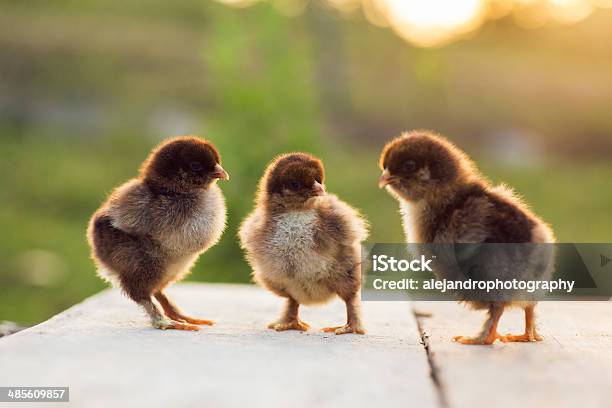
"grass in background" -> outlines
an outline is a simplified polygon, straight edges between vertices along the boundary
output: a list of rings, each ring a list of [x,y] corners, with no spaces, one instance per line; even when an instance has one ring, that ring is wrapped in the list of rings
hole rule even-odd
[[[0,224],[3,232],[0,236],[0,318],[25,323],[34,323],[45,319],[105,287],[104,283],[96,276],[85,238],[87,220],[114,186],[136,175],[138,166],[154,143],[146,140],[122,137],[87,140],[71,140],[50,136],[39,138],[0,138],[0,150],[4,153],[0,165]],[[495,182],[504,181],[516,188],[542,217],[552,224],[561,242],[609,242],[612,229],[612,193],[605,188],[612,175],[612,165],[553,164],[544,167],[521,170],[484,165],[482,170]],[[376,162],[378,151],[351,150],[345,145],[325,143],[314,152],[320,155],[326,165],[328,189],[363,211],[371,223],[371,241],[402,242],[403,238],[396,202],[377,186],[378,170]],[[228,199],[229,225],[220,243],[201,258],[189,279],[195,281],[230,282],[249,282],[251,273],[236,243],[236,233],[240,221],[251,208],[255,184],[269,157],[284,150],[271,148],[248,163],[230,155],[225,164],[233,176],[229,183],[221,185]],[[231,141],[220,138],[218,144],[224,146],[221,151],[231,151]]]
[[[362,19],[339,19],[323,8],[313,7],[301,17],[286,18],[267,1],[247,9],[236,9],[214,2],[183,0],[176,2],[127,0],[115,6],[100,0],[81,2],[63,0],[47,3],[5,2],[0,7],[0,168],[0,318],[26,323],[41,321],[105,287],[95,273],[84,236],[88,219],[112,189],[137,174],[138,167],[160,136],[191,131],[212,139],[219,148],[232,181],[221,184],[229,207],[228,227],[220,243],[201,258],[189,279],[199,281],[249,282],[251,276],[235,238],[241,220],[251,208],[257,181],[270,158],[282,152],[305,150],[321,157],[327,167],[327,188],[363,211],[371,223],[371,241],[401,242],[403,238],[396,202],[377,187],[379,150],[385,138],[406,128],[429,127],[446,133],[466,149],[502,131],[518,132],[545,149],[561,145],[561,151],[586,153],[562,162],[541,163],[535,168],[502,167],[499,163],[483,163],[482,170],[495,182],[503,181],[515,187],[544,219],[552,224],[560,241],[610,241],[612,192],[608,187],[612,164],[586,164],[587,156],[610,157],[609,69],[612,65],[603,42],[612,14],[567,29],[518,30],[500,20],[474,38],[437,49],[415,50],[388,30],[374,27]]]

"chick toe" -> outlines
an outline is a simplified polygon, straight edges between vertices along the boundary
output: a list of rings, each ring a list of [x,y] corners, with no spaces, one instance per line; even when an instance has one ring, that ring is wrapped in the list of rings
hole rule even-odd
[[[298,319],[293,319],[295,320],[275,322],[268,325],[268,328],[278,331],[294,330],[301,331],[307,331],[310,327],[309,325],[302,321]]]
[[[543,337],[541,336],[537,333],[523,333],[525,334],[517,335],[507,334],[503,336],[506,342],[530,342],[543,341]]]
[[[164,320],[159,320],[153,323],[153,327],[163,330],[176,330],[195,331],[199,331],[200,327],[192,324],[175,321],[167,319],[162,319]]]
[[[183,318],[185,321],[185,322],[194,324],[199,325],[206,325],[210,326],[214,325],[214,321],[201,319],[194,318],[183,316]]]
[[[507,341],[506,336],[503,336],[496,332],[492,332],[486,336],[477,336],[473,337],[465,336],[454,336],[453,341],[461,344],[468,345],[489,345],[493,344],[497,339],[505,343]]]
[[[354,333],[352,334],[365,334],[365,330],[361,326],[357,325],[346,324],[346,325],[334,327],[327,327],[322,329],[323,332],[332,332],[336,334],[337,335]]]

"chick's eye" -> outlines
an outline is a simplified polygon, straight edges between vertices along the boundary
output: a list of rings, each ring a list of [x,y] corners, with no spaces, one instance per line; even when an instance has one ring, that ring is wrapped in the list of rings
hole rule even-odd
[[[415,170],[416,168],[416,164],[414,161],[410,160],[407,161],[403,163],[403,170],[406,172],[411,172]]]
[[[299,182],[295,181],[291,181],[293,182],[290,182],[290,188],[293,190],[298,190],[300,186]]]
[[[190,163],[190,168],[194,171],[198,171],[202,170],[203,167],[201,163],[196,161]]]

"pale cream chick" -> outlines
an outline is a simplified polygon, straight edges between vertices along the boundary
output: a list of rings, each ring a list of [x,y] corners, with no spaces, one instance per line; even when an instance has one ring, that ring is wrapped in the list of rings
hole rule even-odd
[[[326,193],[323,187],[323,169],[319,161],[303,153],[282,155],[270,164],[260,183],[256,207],[243,223],[239,233],[241,244],[252,267],[254,280],[278,295],[287,298],[286,310],[282,317],[269,327],[278,330],[306,330],[309,326],[298,318],[299,304],[315,304],[327,302],[337,295],[347,304],[347,325],[324,329],[338,333],[364,333],[359,313],[359,292],[361,279],[360,244],[367,236],[366,224],[359,213],[333,195]]]

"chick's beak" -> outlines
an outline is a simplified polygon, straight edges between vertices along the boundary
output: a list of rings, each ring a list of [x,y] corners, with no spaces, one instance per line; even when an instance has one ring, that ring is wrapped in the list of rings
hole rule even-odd
[[[397,178],[393,176],[389,173],[388,169],[385,169],[381,175],[378,184],[379,188],[383,188],[388,185],[393,183],[396,179]]]
[[[214,171],[211,176],[213,178],[225,180],[229,180],[229,174],[218,164],[217,164]]]
[[[320,196],[324,195],[325,193],[325,191],[324,186],[316,181],[313,184],[312,189],[313,195]]]

